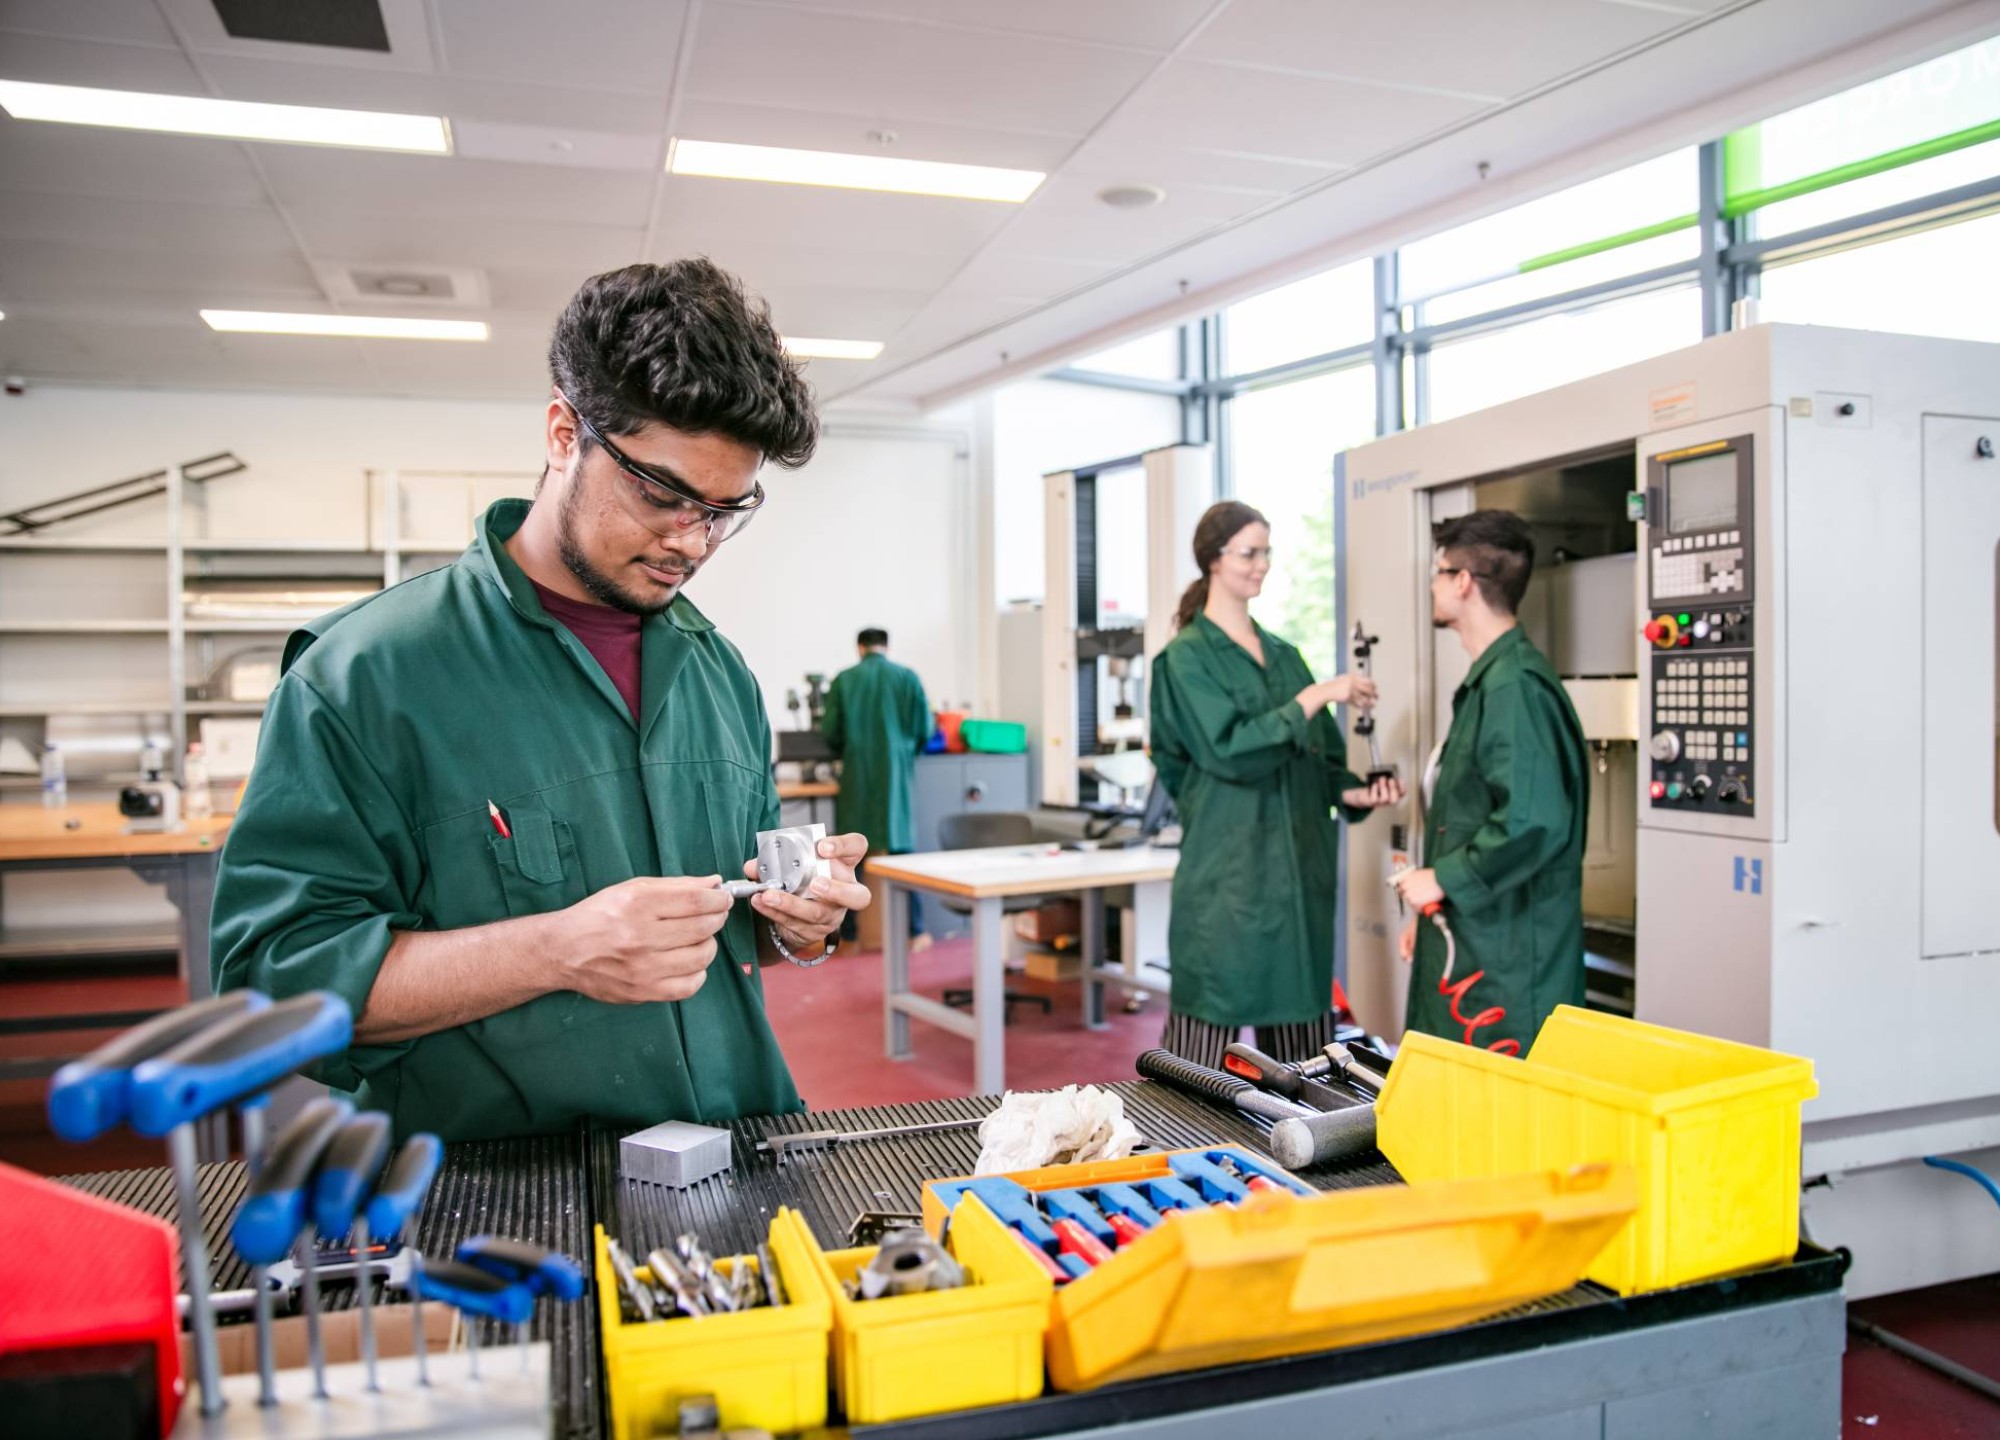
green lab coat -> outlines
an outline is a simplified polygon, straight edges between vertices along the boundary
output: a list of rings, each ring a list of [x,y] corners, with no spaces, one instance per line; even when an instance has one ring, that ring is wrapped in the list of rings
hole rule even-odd
[[[740,654],[685,597],[643,623],[640,722],[582,643],[543,611],[528,580],[502,547],[527,516],[528,502],[506,499],[484,513],[478,538],[456,562],[324,617],[290,639],[286,673],[267,710],[254,771],[222,856],[213,916],[214,988],[256,987],[280,997],[319,986],[340,993],[360,1015],[394,931],[455,929],[564,908],[632,876],[740,875],[759,831],[779,822],[762,696]],[[318,1079],[392,1115],[399,1135],[427,1129],[449,1140],[561,1131],[588,1114],[635,1126],[671,1119],[705,1122],[802,1108],[765,1014],[750,908],[737,906],[700,992],[682,1002],[616,1006],[561,990],[481,1020],[409,1041],[357,1046],[314,1067]],[[488,819],[489,798],[509,819],[513,838],[501,839]]]
[[[1332,815],[1342,791],[1365,783],[1348,768],[1344,736],[1331,709],[1308,718],[1294,699],[1314,679],[1296,648],[1259,627],[1264,666],[1204,615],[1182,630],[1154,661],[1150,691],[1152,755],[1159,777],[1175,800],[1184,829],[1181,856],[1172,887],[1169,944],[1173,1012],[1223,1026],[1299,1024],[1323,1016],[1331,1006],[1338,874],[1338,826]],[[1342,808],[1350,822],[1370,812]]]
[[[870,852],[908,853],[914,850],[914,762],[932,733],[933,722],[921,681],[915,672],[873,652],[834,678],[825,700],[821,730],[842,764],[835,819],[840,832],[866,835]]]
[[[1555,1005],[1583,1005],[1582,870],[1588,812],[1589,765],[1586,742],[1570,699],[1548,662],[1517,626],[1492,643],[1473,665],[1454,697],[1453,720],[1444,745],[1427,820],[1425,856],[1446,896],[1443,912],[1456,941],[1454,983],[1483,970],[1486,974],[1459,1003],[1467,1019],[1494,1005],[1506,1009],[1505,1019],[1474,1031],[1472,1042],[1484,1048],[1503,1038],[1517,1039],[1524,1053]],[[1465,1039],[1465,1027],[1452,1020],[1449,999],[1438,991],[1446,949],[1434,924],[1420,923],[1407,1012],[1408,1028],[1452,1039]]]

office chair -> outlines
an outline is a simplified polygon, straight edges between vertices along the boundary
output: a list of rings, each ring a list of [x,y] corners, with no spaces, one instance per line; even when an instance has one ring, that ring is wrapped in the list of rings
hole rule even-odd
[[[953,850],[1031,844],[1034,838],[1030,816],[1017,812],[949,814],[939,821],[939,839],[942,850]],[[1009,1014],[1016,1003],[1037,1004],[1045,1015],[1052,1012],[1052,1001],[1046,996],[1012,990],[1003,990],[1003,1014]],[[1002,899],[1003,916],[1035,910],[1045,903],[1045,896],[1016,896]],[[945,1005],[964,1008],[973,1004],[973,990],[955,987],[942,992]],[[940,896],[943,906],[956,914],[971,915],[973,907],[970,903]]]

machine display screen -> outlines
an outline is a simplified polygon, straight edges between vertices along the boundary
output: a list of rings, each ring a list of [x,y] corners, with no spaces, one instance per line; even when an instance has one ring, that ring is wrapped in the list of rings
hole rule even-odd
[[[1666,468],[1669,533],[1674,534],[1730,528],[1738,524],[1737,456],[1731,451],[1670,463]]]

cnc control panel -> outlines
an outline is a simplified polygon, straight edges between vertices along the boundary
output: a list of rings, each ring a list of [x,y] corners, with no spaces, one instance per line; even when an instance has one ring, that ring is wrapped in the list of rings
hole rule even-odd
[[[1660,454],[1648,463],[1647,617],[1643,634],[1650,647],[1648,693],[1652,725],[1647,747],[1651,770],[1648,792],[1651,809],[1747,817],[1756,814],[1755,757],[1762,752],[1756,717],[1755,568],[1752,440],[1747,436]]]

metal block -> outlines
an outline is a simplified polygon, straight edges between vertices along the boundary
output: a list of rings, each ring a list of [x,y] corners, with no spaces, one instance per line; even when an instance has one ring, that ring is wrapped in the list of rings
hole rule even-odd
[[[624,1179],[685,1188],[731,1167],[732,1157],[729,1131],[687,1122],[668,1121],[624,1137],[620,1140],[620,1173]]]

